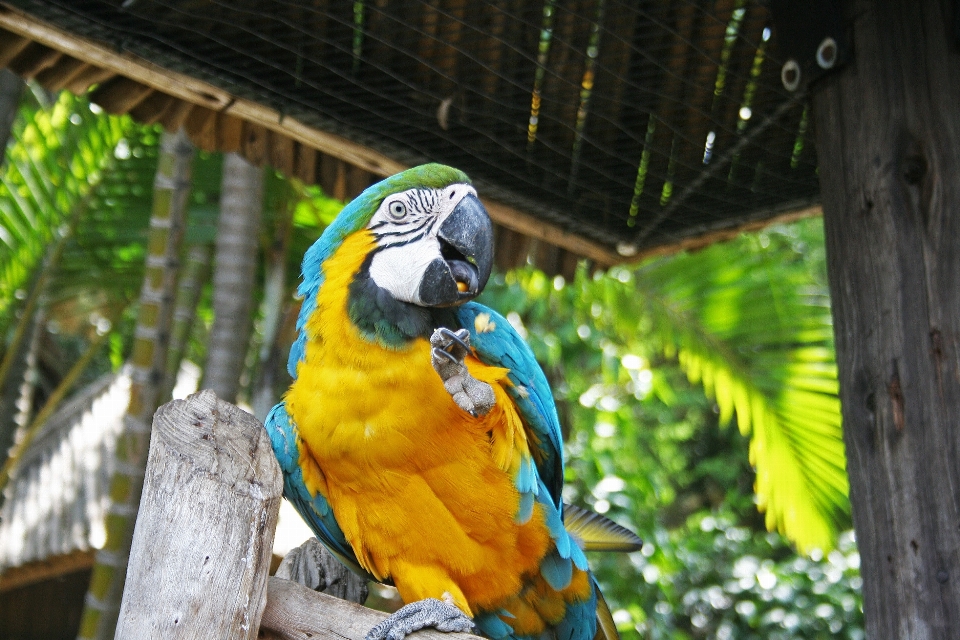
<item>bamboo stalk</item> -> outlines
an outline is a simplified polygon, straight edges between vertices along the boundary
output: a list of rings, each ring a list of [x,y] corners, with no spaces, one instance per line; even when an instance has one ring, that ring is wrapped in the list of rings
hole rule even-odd
[[[182,130],[176,134],[164,134],[154,187],[154,198],[148,240],[145,277],[140,297],[140,305],[131,360],[131,395],[122,433],[117,443],[114,472],[109,489],[110,505],[106,518],[107,540],[98,554],[86,598],[78,638],[113,639],[125,579],[127,562],[149,448],[151,419],[159,403],[159,391],[165,369],[186,211],[194,149]]]

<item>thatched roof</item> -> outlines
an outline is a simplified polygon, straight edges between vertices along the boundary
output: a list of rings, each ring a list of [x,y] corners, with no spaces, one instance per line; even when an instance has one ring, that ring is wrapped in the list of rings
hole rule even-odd
[[[500,260],[525,260],[531,237],[542,244],[534,252],[551,271],[568,271],[579,255],[604,265],[667,248],[700,244],[776,217],[810,214],[818,200],[818,182],[805,102],[782,87],[769,9],[757,0],[542,1],[498,0],[492,2],[389,0],[330,2],[175,0],[21,0],[0,16],[0,62],[48,87],[81,91],[95,85],[93,99],[109,110],[170,127],[183,125],[202,148],[232,150],[324,187],[335,195],[349,196],[381,176],[427,160],[460,166],[478,183],[500,228]]]
[[[0,571],[51,558],[92,550],[102,545],[105,537],[104,521],[108,502],[108,487],[113,470],[115,444],[120,433],[129,398],[130,377],[127,373],[106,376],[85,388],[66,403],[47,421],[25,451],[4,491],[5,500],[0,515]]]

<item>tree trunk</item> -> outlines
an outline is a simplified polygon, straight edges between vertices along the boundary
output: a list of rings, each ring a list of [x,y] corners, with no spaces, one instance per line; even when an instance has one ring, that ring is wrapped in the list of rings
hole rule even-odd
[[[293,226],[294,204],[291,189],[287,186],[287,197],[283,198],[276,211],[272,242],[264,257],[264,286],[261,306],[262,328],[262,341],[257,362],[258,372],[251,391],[251,404],[257,419],[264,421],[271,408],[277,403],[278,396],[275,390],[279,377],[278,372],[284,372],[283,388],[289,386],[290,379],[286,374],[286,358],[280,347],[281,324],[289,305],[290,297],[287,289],[286,266]]]
[[[220,213],[217,231],[213,281],[213,300],[214,322],[208,343],[208,351],[202,387],[213,390],[220,398],[228,402],[235,402],[249,344],[255,272],[257,263],[258,237],[262,205],[263,172],[237,154],[224,154],[223,177]]]
[[[191,167],[194,151],[185,134],[181,131],[176,134],[164,134],[154,187],[154,196],[147,250],[145,278],[140,297],[138,317],[131,360],[132,370],[131,399],[115,454],[114,471],[110,485],[110,503],[106,520],[107,539],[103,548],[98,551],[82,615],[79,638],[113,639],[126,574],[127,560],[141,492],[149,445],[152,417],[159,404],[159,392],[165,370],[182,239],[185,226],[187,198],[190,187]]]
[[[960,57],[951,29],[959,5],[947,0],[860,0],[849,3],[855,54],[851,64],[815,88],[814,107],[827,248],[853,513],[861,559],[867,637],[881,639],[960,638],[960,416]]]
[[[172,325],[170,343],[164,380],[159,397],[161,402],[169,400],[176,385],[178,375],[191,335],[204,285],[209,277],[212,249],[209,243],[198,243],[190,246],[187,250],[182,274],[179,280]]]

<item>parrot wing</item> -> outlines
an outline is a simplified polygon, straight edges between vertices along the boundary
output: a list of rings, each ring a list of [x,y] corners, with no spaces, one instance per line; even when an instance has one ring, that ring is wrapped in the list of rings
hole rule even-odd
[[[469,302],[460,306],[457,311],[458,321],[470,332],[471,344],[478,358],[487,365],[509,369],[508,377],[512,384],[507,391],[517,406],[523,420],[532,434],[533,455],[538,474],[550,495],[558,512],[562,512],[561,497],[563,470],[562,437],[556,407],[548,381],[528,345],[503,316],[479,303]]]
[[[265,425],[276,457],[282,470],[284,481],[284,495],[293,505],[326,548],[344,565],[359,575],[372,580],[376,579],[361,567],[351,547],[344,536],[329,504],[321,494],[311,495],[304,481],[300,465],[299,436],[296,425],[286,411],[285,403],[281,402],[274,407],[266,418]]]

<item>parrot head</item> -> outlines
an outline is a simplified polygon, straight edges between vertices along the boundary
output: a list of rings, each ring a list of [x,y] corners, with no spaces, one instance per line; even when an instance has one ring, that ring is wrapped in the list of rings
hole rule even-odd
[[[483,289],[490,275],[493,261],[493,232],[491,222],[474,189],[460,172],[438,165],[424,165],[404,172],[385,182],[397,182],[395,188],[379,190],[385,193],[365,227],[375,237],[376,245],[369,262],[369,277],[379,287],[400,301],[424,307],[444,307],[456,305],[476,297]],[[416,180],[425,174],[439,174],[444,180]],[[411,177],[415,186],[408,186]]]
[[[349,237],[359,233],[366,234],[373,240],[373,245],[358,273],[354,273],[350,291],[349,316],[364,334],[385,344],[396,346],[415,336],[429,335],[438,324],[438,318],[454,307],[479,295],[490,276],[493,260],[493,235],[492,224],[469,179],[463,172],[441,164],[426,164],[399,173],[370,186],[346,206],[303,257],[303,277],[298,292],[304,299],[297,325],[300,334],[292,349],[288,366],[292,376],[296,376],[296,365],[303,357],[306,337],[305,326],[316,307],[317,295],[325,280],[328,260],[335,255]]]

